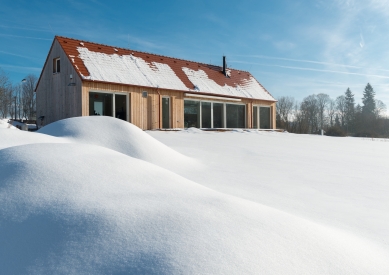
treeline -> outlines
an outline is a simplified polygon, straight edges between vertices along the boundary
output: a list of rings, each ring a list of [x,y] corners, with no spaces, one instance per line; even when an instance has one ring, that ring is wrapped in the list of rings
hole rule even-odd
[[[28,75],[19,83],[12,83],[7,75],[0,69],[0,117],[5,118],[10,118],[22,120],[36,120],[36,96],[34,91],[37,83],[37,77],[34,75]]]
[[[323,93],[310,95],[304,98],[301,102],[297,102],[293,97],[285,96],[279,98],[277,104],[277,127],[293,133],[311,134],[318,133],[324,130],[327,135],[346,136],[381,137],[389,137],[389,120],[386,114],[386,106],[382,101],[375,99],[375,93],[373,87],[368,83],[363,91],[362,105],[358,104],[356,106],[354,95],[349,88],[345,91],[344,95],[340,95],[336,99],[332,99],[329,95]]]

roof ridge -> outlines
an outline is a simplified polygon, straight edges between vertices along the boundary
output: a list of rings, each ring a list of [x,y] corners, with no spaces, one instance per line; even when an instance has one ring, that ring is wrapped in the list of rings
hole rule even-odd
[[[64,36],[55,35],[55,38],[61,38],[79,41],[93,44],[98,45],[120,49],[128,51],[133,51],[144,54],[148,54],[156,56],[161,57],[169,58],[186,62],[190,62],[207,66],[213,66],[222,68],[222,66],[210,64],[205,63],[186,59],[178,58],[175,57],[158,54],[142,51],[121,47],[99,43],[94,42],[86,40],[77,39]],[[252,74],[248,71],[232,68],[228,67],[227,69],[236,71],[241,72],[247,73]]]

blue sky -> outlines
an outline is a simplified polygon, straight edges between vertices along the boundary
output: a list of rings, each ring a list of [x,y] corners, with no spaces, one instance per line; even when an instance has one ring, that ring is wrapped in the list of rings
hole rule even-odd
[[[223,55],[227,56],[228,66],[249,71],[276,97],[289,95],[301,100],[310,94],[327,93],[333,98],[343,94],[349,86],[360,104],[365,85],[369,82],[376,92],[376,98],[382,100],[389,108],[389,48],[388,44],[389,14],[389,0],[312,0],[294,1],[280,0],[270,1],[248,0],[232,1],[172,0],[160,1],[132,0],[124,1],[76,0],[46,1],[13,1],[3,0],[0,11],[0,68],[8,74],[14,83],[19,83],[28,73],[39,75],[55,34],[59,35],[196,61],[221,65]]]

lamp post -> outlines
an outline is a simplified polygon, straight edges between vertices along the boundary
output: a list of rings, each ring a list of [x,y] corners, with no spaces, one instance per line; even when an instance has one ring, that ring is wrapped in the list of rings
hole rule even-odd
[[[15,115],[15,122],[16,120],[17,106],[16,108],[17,100],[16,102],[17,97],[15,95],[14,99],[15,97],[15,112],[14,117]]]
[[[22,83],[26,82],[26,79],[22,79],[19,85],[19,93],[18,97],[19,101],[19,120],[21,116],[20,111],[20,100],[21,94],[20,96],[21,92],[21,89]],[[15,120],[16,118],[16,113],[15,115]],[[16,109],[15,110],[16,112]]]

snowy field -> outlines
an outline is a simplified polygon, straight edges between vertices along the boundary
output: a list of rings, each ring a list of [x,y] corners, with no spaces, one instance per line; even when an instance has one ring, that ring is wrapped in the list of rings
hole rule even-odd
[[[128,123],[109,117],[83,117],[64,120],[49,125],[34,133],[21,131],[0,120],[0,274],[389,274],[389,141],[380,139],[341,138],[256,131],[203,132],[197,129],[177,131],[143,131]]]

